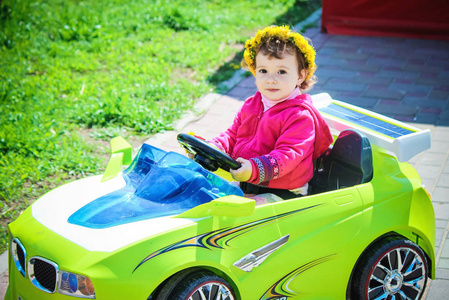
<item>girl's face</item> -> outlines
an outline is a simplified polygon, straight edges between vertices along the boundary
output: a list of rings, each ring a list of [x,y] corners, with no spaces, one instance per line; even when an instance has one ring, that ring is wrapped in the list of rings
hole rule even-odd
[[[281,59],[274,58],[259,52],[256,56],[256,80],[255,78],[256,85],[261,94],[270,100],[277,101],[284,99],[290,95],[296,87],[300,85],[303,81],[305,76],[305,69],[299,74],[298,67],[297,57],[286,52]]]

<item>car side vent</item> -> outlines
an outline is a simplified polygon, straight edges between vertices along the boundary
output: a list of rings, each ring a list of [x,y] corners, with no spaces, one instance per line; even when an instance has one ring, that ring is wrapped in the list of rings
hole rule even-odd
[[[56,285],[59,269],[58,265],[50,261],[40,257],[34,257],[29,260],[28,267],[29,277],[32,283],[38,288],[46,292],[50,293],[54,293],[56,290]]]
[[[21,243],[16,237],[12,242],[11,247],[12,256],[17,269],[23,277],[25,277],[26,271],[26,251],[24,247]]]

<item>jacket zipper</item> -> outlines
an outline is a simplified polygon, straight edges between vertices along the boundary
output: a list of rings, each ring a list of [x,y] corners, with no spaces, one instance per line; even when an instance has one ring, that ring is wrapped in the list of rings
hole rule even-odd
[[[240,156],[240,154],[248,143],[254,138],[257,132],[258,127],[260,120],[262,117],[264,113],[264,111],[260,112],[256,119],[256,122],[252,136],[245,142],[245,144],[241,145],[237,153],[236,151],[235,158],[241,157]]]

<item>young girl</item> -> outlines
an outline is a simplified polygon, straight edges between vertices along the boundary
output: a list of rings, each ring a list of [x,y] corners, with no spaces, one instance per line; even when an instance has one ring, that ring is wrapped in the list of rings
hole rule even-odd
[[[240,181],[240,186],[247,196],[265,193],[272,193],[284,199],[307,195],[308,183],[313,174],[313,161],[327,149],[333,140],[329,127],[312,103],[310,95],[303,93],[311,89],[316,80],[315,71],[315,50],[303,36],[290,30],[288,26],[271,26],[257,32],[256,36],[246,42],[242,65],[247,66],[254,76],[258,92],[246,100],[229,129],[210,141],[243,165],[238,170],[231,170],[231,175],[236,181]]]

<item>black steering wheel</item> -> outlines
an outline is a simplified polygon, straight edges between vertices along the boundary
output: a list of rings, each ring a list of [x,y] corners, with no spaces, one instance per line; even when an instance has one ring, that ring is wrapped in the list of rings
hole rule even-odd
[[[216,171],[219,167],[227,171],[231,169],[236,169],[240,168],[241,164],[230,157],[225,153],[215,148],[205,141],[192,135],[181,133],[177,135],[177,139],[181,146],[185,148],[189,152],[195,155],[194,160],[209,171]]]

